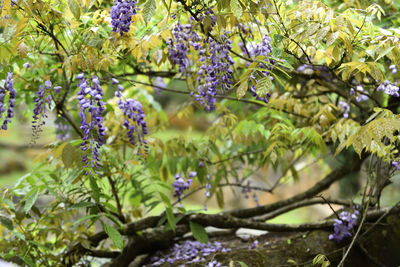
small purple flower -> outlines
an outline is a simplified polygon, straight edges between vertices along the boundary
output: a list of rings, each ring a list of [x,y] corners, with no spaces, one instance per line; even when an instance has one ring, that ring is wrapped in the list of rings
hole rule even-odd
[[[398,70],[397,69],[396,65],[394,64],[393,64],[389,66],[390,71],[391,69],[392,74],[396,74]]]
[[[356,101],[358,102],[362,102],[368,100],[368,96],[364,94],[360,94],[364,92],[364,90],[363,86],[359,85],[356,87],[356,91],[358,94],[356,97]],[[354,92],[354,90],[352,87],[351,90],[352,88]]]
[[[400,165],[398,161],[393,161],[392,163],[392,167],[396,169],[398,172],[400,169]]]
[[[349,116],[350,106],[347,102],[341,101],[339,101],[338,106],[339,104],[339,109],[343,112],[344,112],[343,116],[344,118],[348,118]]]
[[[61,86],[56,86],[52,89],[54,89],[56,94],[59,94],[62,88]]]
[[[84,73],[81,73],[77,75],[76,78],[76,79],[80,79],[79,80],[84,78]]]
[[[31,66],[30,62],[25,62],[23,65],[24,68],[29,69]]]
[[[50,89],[52,85],[52,82],[50,80],[46,80],[44,84],[46,88],[46,89]]]
[[[257,248],[259,243],[258,240],[255,240],[251,245],[251,249],[256,249]]]
[[[221,263],[217,262],[219,261],[214,260],[213,261],[208,263],[206,267],[221,267]]]

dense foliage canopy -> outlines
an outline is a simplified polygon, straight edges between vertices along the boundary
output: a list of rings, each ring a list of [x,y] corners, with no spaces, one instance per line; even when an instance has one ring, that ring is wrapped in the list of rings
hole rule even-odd
[[[18,180],[14,187],[1,190],[0,213],[1,232],[0,257],[31,266],[86,266],[97,258],[110,258],[115,266],[126,266],[138,255],[154,252],[155,248],[191,231],[197,240],[207,243],[205,227],[234,228],[245,227],[273,231],[328,229],[332,232],[329,242],[339,242],[354,235],[372,211],[378,212],[381,193],[400,168],[399,140],[400,122],[399,112],[400,24],[400,5],[394,1],[335,0],[327,1],[233,0],[212,1],[204,0],[114,0],[2,0],[0,17],[0,134],[17,121],[32,124],[30,146],[36,146],[44,128],[55,122],[58,141],[46,145],[46,150],[36,159],[41,165]],[[340,160],[324,178],[307,190],[287,199],[260,206],[258,195],[272,193],[280,184],[299,179],[299,162],[331,162],[334,157]],[[337,215],[336,220],[298,226],[272,225],[268,220],[292,209],[318,203],[346,204],[351,209]],[[364,161],[368,163],[363,189],[345,201],[318,196],[333,183],[360,169]],[[209,214],[208,200],[215,199],[222,210],[227,187],[241,189],[244,196],[254,199],[254,207]],[[256,173],[265,175],[267,169],[278,171],[282,176],[268,185],[249,182]],[[177,119],[187,125],[196,124],[195,129],[165,135]],[[196,208],[186,207],[185,199],[199,191]],[[209,248],[204,243],[205,249],[214,252],[221,249]],[[394,207],[381,211],[387,215]],[[352,199],[359,205],[354,211]],[[323,263],[326,259],[320,256],[317,261]],[[208,266],[220,266],[212,261]]]

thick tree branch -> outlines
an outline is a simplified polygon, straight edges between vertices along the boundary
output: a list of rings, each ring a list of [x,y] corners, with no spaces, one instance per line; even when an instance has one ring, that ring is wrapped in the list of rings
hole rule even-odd
[[[339,200],[335,199],[319,199],[315,198],[313,199],[309,199],[298,202],[279,209],[265,215],[256,218],[257,221],[266,221],[285,213],[299,208],[317,204],[327,204],[327,203],[345,206],[351,206],[352,203],[348,201]]]
[[[307,199],[312,198],[324,190],[328,189],[332,183],[339,180],[346,175],[357,171],[360,169],[362,161],[356,154],[354,154],[352,162],[338,168],[333,171],[323,179],[317,183],[311,188],[304,192],[287,199],[270,204],[262,206],[249,209],[243,209],[235,210],[224,212],[224,214],[230,215],[239,218],[248,218],[265,214],[300,201]]]

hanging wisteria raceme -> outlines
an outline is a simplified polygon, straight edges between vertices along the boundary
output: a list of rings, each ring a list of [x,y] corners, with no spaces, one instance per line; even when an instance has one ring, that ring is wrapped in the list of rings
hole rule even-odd
[[[100,161],[99,150],[103,144],[106,129],[103,125],[103,119],[102,114],[104,110],[104,102],[102,101],[103,95],[103,91],[97,76],[93,75],[91,78],[92,85],[90,87],[89,81],[85,79],[83,73],[81,73],[75,78],[79,79],[78,86],[80,89],[77,94],[77,98],[79,101],[79,114],[81,121],[80,129],[82,130],[83,134],[81,146],[81,150],[85,152],[82,160],[87,169],[89,166],[89,160],[88,155],[91,155],[90,166],[97,174],[96,169],[100,167]],[[93,175],[92,170],[84,174],[89,174]],[[86,115],[90,113],[90,117]]]
[[[32,129],[33,133],[31,142],[34,143],[39,136],[39,135],[42,131],[42,128],[45,124],[45,120],[48,116],[47,113],[47,109],[50,110],[51,108],[51,104],[52,98],[49,92],[52,86],[52,82],[50,80],[46,80],[44,84],[39,86],[39,89],[37,93],[36,92],[37,96],[34,100],[35,104],[35,107],[33,111],[34,115],[33,114]],[[46,109],[46,105],[47,103],[47,107]]]
[[[200,57],[200,61],[202,64],[199,71],[197,72],[198,76],[197,80],[199,84],[196,92],[194,95],[197,101],[203,106],[206,111],[211,111],[215,109],[215,97],[219,91],[222,94],[229,90],[232,84],[233,74],[232,67],[235,63],[229,53],[232,48],[232,41],[225,34],[221,36],[221,43],[218,42],[211,38],[207,38],[204,43],[204,47],[208,47],[208,49],[202,48],[199,53]]]
[[[129,142],[133,145],[139,144],[140,145],[144,145],[145,149],[147,149],[147,143],[144,137],[148,132],[147,129],[147,125],[145,121],[145,114],[143,110],[140,102],[129,98],[127,99],[123,99],[122,92],[124,89],[117,79],[112,78],[112,84],[118,84],[118,89],[115,93],[115,96],[119,98],[118,104],[125,117],[124,121],[123,126],[128,129],[127,135]]]
[[[7,130],[8,126],[7,125],[12,122],[11,121],[11,120],[14,116],[14,111],[16,100],[17,93],[14,87],[13,78],[13,73],[9,72],[5,81],[4,88],[4,89],[0,87],[0,118],[1,120],[4,113],[5,117],[1,127],[2,130]],[[7,91],[9,96],[8,103],[8,108],[6,108],[5,99],[7,93]],[[7,113],[5,114],[6,109]]]
[[[256,57],[261,56],[267,57],[271,56],[272,52],[272,47],[270,43],[271,39],[268,35],[265,35],[260,43],[256,44],[255,46],[251,46],[247,48],[246,54],[251,58],[256,59]],[[261,79],[268,75],[272,81],[274,76],[270,76],[270,72],[266,70],[267,71],[255,71],[251,74],[250,78],[256,83]],[[250,91],[252,92],[254,97],[258,100],[268,103],[268,98],[271,96],[269,92],[264,96],[260,96],[256,93],[256,89],[253,83],[250,87]],[[276,63],[270,59],[263,59],[271,64],[271,65],[268,64],[260,62],[259,67],[266,69],[271,69],[272,64]],[[247,66],[251,65],[248,61]]]
[[[356,210],[352,213],[351,213],[344,211],[339,214],[339,218],[334,220],[334,234],[329,235],[329,239],[334,241],[339,242],[345,238],[346,237],[351,237],[352,235],[351,231],[355,225],[357,221],[359,214],[359,212],[360,211]]]
[[[190,62],[188,56],[189,50],[192,46],[195,50],[199,50],[201,45],[200,42],[202,38],[194,29],[194,26],[191,24],[187,24],[183,25],[179,22],[173,27],[172,33],[175,39],[169,38],[167,45],[170,58],[174,65],[178,65],[178,71],[186,75],[188,67]]]
[[[389,82],[391,81],[385,80],[384,83],[380,84],[377,88],[377,91],[382,91],[386,94],[390,96],[400,97],[399,96],[399,87],[394,83]]]
[[[111,8],[110,11],[111,23],[113,28],[113,32],[120,32],[121,36],[122,36],[125,31],[125,33],[129,32],[129,29],[132,22],[132,16],[136,14],[138,9],[137,7],[136,9],[137,1],[135,0],[114,0],[114,4]]]

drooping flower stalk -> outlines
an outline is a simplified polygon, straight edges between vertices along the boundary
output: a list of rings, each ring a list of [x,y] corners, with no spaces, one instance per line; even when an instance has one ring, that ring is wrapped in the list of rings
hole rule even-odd
[[[272,47],[270,43],[271,39],[268,35],[265,35],[260,43],[256,44],[250,44],[246,49],[242,48],[247,55],[251,58],[256,59],[258,56],[269,57],[272,55]],[[256,83],[263,78],[269,75],[271,73],[267,71],[255,71],[251,74],[250,78],[254,80]],[[271,96],[269,92],[264,96],[259,96],[256,91],[254,83],[250,87],[250,91],[252,92],[254,97],[258,100],[268,103],[268,98]],[[270,59],[263,59],[271,64],[271,65],[262,62],[259,63],[259,67],[266,69],[271,69],[271,66],[275,62]],[[269,76],[272,81],[274,76]],[[248,61],[247,66],[251,65]]]
[[[140,102],[129,98],[127,99],[123,99],[122,92],[124,89],[117,79],[113,78],[112,83],[114,84],[118,84],[118,89],[115,93],[115,96],[119,98],[118,104],[125,117],[123,125],[128,130],[127,135],[129,141],[133,146],[138,144],[143,145],[147,148],[147,143],[144,137],[147,133],[147,125],[145,121],[145,114],[143,110]]]
[[[3,130],[7,130],[8,126],[7,125],[12,122],[11,121],[11,120],[14,116],[14,111],[16,100],[17,92],[14,87],[13,78],[13,73],[9,72],[5,81],[4,89],[0,87],[0,119],[2,119],[3,114],[7,111],[5,118],[0,128]],[[7,93],[7,91],[9,96],[8,101],[8,108],[6,108],[5,99]]]
[[[33,111],[34,115],[33,114],[32,129],[32,138],[31,142],[34,143],[37,139],[42,131],[42,127],[46,124],[45,120],[48,116],[47,111],[47,109],[51,110],[51,106],[52,98],[50,94],[50,88],[52,87],[52,83],[50,80],[46,80],[44,84],[39,86],[39,90],[36,94],[37,96],[34,100],[35,104],[36,102],[35,107]],[[47,107],[46,109],[46,105],[47,103]]]
[[[103,125],[103,119],[102,114],[105,108],[102,99],[104,94],[98,78],[95,74],[91,78],[91,87],[88,80],[84,78],[84,74],[80,74],[75,78],[79,79],[78,86],[80,89],[77,95],[77,99],[79,100],[79,115],[81,120],[81,124],[80,128],[83,132],[83,136],[81,146],[81,150],[85,152],[83,158],[83,162],[86,168],[96,169],[100,167],[100,161],[99,150],[103,144],[106,129]],[[92,170],[89,170],[90,174],[93,175]]]
[[[219,91],[222,94],[229,90],[232,84],[233,74],[232,66],[233,66],[235,62],[229,54],[229,52],[232,48],[232,42],[225,34],[221,36],[221,43],[220,43],[209,37],[204,43],[202,48],[199,53],[202,64],[199,71],[197,72],[198,76],[197,80],[199,84],[196,92],[194,95],[197,101],[204,107],[206,111],[211,111],[215,109],[215,97]],[[208,46],[208,49],[204,48]]]
[[[173,27],[172,33],[175,39],[169,38],[167,45],[170,58],[174,65],[178,65],[178,71],[183,74],[187,75],[187,71],[190,62],[188,56],[190,47],[192,47],[196,50],[199,50],[201,45],[200,43],[201,37],[194,29],[193,24],[187,24],[183,25],[179,22]]]

